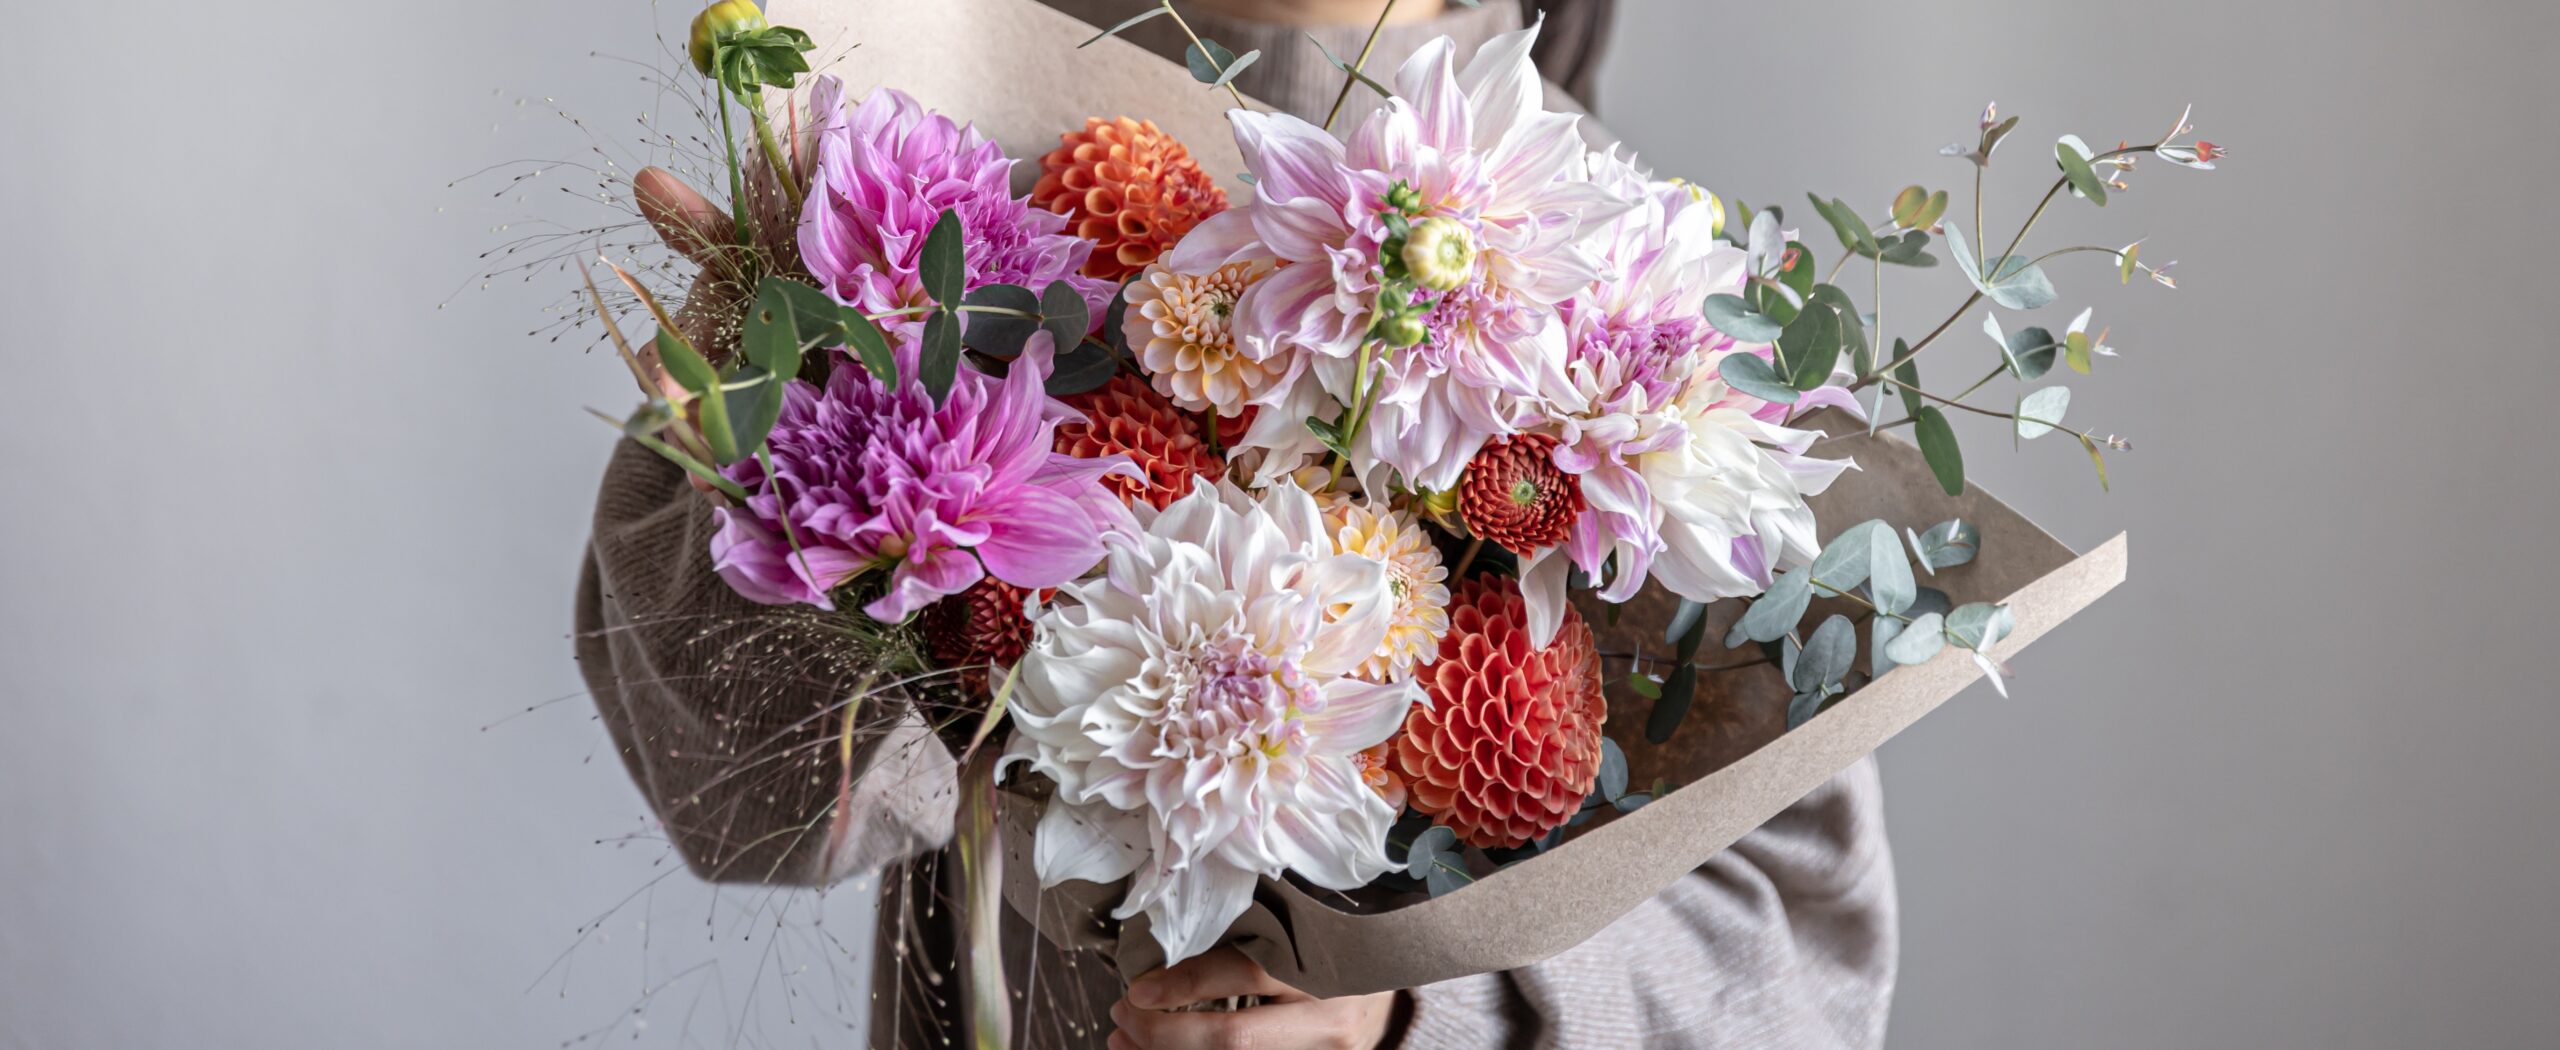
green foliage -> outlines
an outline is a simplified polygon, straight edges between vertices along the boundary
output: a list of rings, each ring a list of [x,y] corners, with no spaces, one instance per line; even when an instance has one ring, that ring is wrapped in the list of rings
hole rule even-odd
[[[919,357],[920,381],[925,391],[937,405],[941,404],[954,384],[959,362],[961,341],[958,324],[953,313],[945,309],[929,315],[924,326]]]
[[[1774,642],[1792,630],[1809,605],[1812,594],[1810,585],[1811,571],[1809,565],[1780,574],[1765,593],[1753,600],[1735,626],[1736,633],[1755,642]],[[1728,645],[1738,644],[1728,638]]]
[[[1711,326],[1743,343],[1766,344],[1775,342],[1783,331],[1781,324],[1757,312],[1741,297],[1729,294],[1710,295],[1702,304],[1703,315]]]
[[[965,278],[965,252],[961,219],[954,210],[945,210],[928,233],[918,260],[920,280],[926,293],[934,302],[947,308],[962,304]]]
[[[1795,391],[1808,391],[1824,385],[1835,367],[1843,345],[1842,320],[1839,311],[1825,303],[1810,301],[1784,330],[1776,347],[1778,371],[1783,372],[1787,382]],[[1727,361],[1750,355],[1730,355]]]
[[[1915,437],[1925,459],[1947,494],[1951,496],[1962,495],[1964,474],[1961,452],[1951,425],[1938,406],[1923,406],[1914,416]]]
[[[1646,727],[1647,740],[1657,744],[1669,741],[1694,703],[1699,670],[1695,663],[1682,663],[1666,677],[1661,687],[1661,695],[1649,712]]]
[[[1794,404],[1801,395],[1786,379],[1781,377],[1768,360],[1747,352],[1727,354],[1719,363],[1719,374],[1724,381],[1736,389],[1763,400],[1783,404]]]
[[[1816,195],[1808,194],[1808,198],[1815,209],[1832,227],[1844,250],[1872,257],[1879,251],[1878,243],[1866,222],[1843,200],[1835,197],[1827,201]]]
[[[1950,252],[1971,283],[1993,302],[2010,309],[2031,310],[2050,304],[2057,295],[2043,270],[2026,257],[2015,255],[2004,256],[1990,269],[1977,265],[1961,233],[1951,226],[1944,230]]]
[[[1259,51],[1251,51],[1240,57],[1214,40],[1203,38],[1186,48],[1185,63],[1193,77],[1204,85],[1218,87],[1227,85],[1235,75],[1259,57]]]
[[[1894,224],[1901,229],[1916,231],[1931,228],[1946,210],[1949,198],[1945,190],[1929,192],[1914,184],[1900,191],[1891,205],[1891,217]]]
[[[1054,353],[1063,357],[1077,348],[1091,328],[1089,308],[1082,296],[1073,286],[1064,281],[1054,281],[1042,290],[1039,300],[1040,328],[1052,334]]]
[[[2104,206],[2108,197],[2105,185],[2092,166],[2091,159],[2095,153],[2074,134],[2060,137],[2055,147],[2056,158],[2065,180],[2075,195],[2090,200],[2093,204]]]
[[[1171,13],[1171,8],[1158,4],[1126,19],[1096,34],[1076,46],[1080,49],[1107,37],[1115,36],[1137,25],[1154,18]]]
[[[993,358],[1008,360],[1019,355],[1031,335],[1042,329],[1042,300],[1029,289],[1011,284],[988,284],[969,291],[963,299],[966,320],[963,341],[968,348]],[[1069,347],[1063,343],[1058,349],[1062,351]]]
[[[1981,540],[1979,528],[1958,518],[1940,523],[1921,533],[1906,533],[1913,554],[1926,571],[1933,575],[1939,570],[1969,563],[1977,556]]]
[[[2041,388],[2028,393],[2021,398],[2014,413],[2017,437],[2022,440],[2031,440],[2052,432],[2062,422],[2070,401],[2069,387],[2054,385]]]

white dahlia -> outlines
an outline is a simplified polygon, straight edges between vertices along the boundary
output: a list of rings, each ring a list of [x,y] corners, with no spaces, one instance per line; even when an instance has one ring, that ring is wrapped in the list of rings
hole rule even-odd
[[[1026,764],[1058,786],[1035,833],[1034,867],[1043,884],[1132,878],[1116,918],[1146,914],[1171,963],[1209,950],[1246,909],[1258,878],[1290,870],[1326,889],[1355,889],[1390,869],[1383,843],[1396,813],[1362,781],[1356,755],[1396,733],[1420,691],[1410,683],[1380,684],[1352,676],[1385,643],[1397,609],[1387,570],[1377,559],[1339,550],[1313,497],[1286,481],[1256,495],[1205,481],[1161,512],[1135,507],[1145,529],[1136,537],[1110,537],[1101,576],[1060,588],[1022,662],[1010,710],[1016,731],[1003,765]]]

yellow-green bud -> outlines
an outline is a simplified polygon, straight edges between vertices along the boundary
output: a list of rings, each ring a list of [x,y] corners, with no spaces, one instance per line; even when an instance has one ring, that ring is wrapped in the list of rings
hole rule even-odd
[[[1421,198],[1419,192],[1409,184],[1399,181],[1390,188],[1385,198],[1386,205],[1399,212],[1411,213],[1421,209]]]
[[[1400,256],[1408,272],[1421,287],[1444,292],[1459,287],[1471,276],[1477,249],[1467,228],[1453,219],[1432,217],[1413,224]]]
[[[1420,316],[1413,313],[1405,313],[1386,317],[1376,325],[1379,338],[1389,346],[1400,349],[1414,346],[1427,338],[1428,330]]]
[[[692,62],[699,73],[705,76],[713,75],[712,63],[715,49],[720,42],[735,35],[765,28],[766,22],[761,10],[750,0],[718,0],[698,14],[691,23],[688,51]]]

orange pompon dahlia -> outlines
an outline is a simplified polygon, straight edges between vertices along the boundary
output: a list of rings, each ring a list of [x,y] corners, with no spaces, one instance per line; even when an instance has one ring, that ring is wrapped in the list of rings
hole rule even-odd
[[[1528,553],[1562,543],[1586,506],[1578,478],[1556,467],[1551,456],[1559,441],[1541,434],[1524,434],[1488,442],[1469,464],[1460,483],[1458,497],[1460,516],[1472,533],[1517,553]]]
[[[1035,206],[1071,217],[1068,232],[1097,244],[1082,270],[1088,276],[1121,281],[1145,268],[1199,222],[1228,208],[1225,193],[1201,170],[1184,145],[1147,120],[1089,118],[1083,131],[1061,135],[1062,144],[1041,159],[1041,174],[1031,195]]]
[[[1513,579],[1477,576],[1463,583],[1450,607],[1451,630],[1442,638],[1438,661],[1416,673],[1432,702],[1414,707],[1395,742],[1395,772],[1402,776],[1412,807],[1450,828],[1467,844],[1489,849],[1519,847],[1568,822],[1592,789],[1602,758],[1602,730],[1606,715],[1599,658],[1591,631],[1569,607],[1555,641],[1544,649],[1530,646],[1525,604]]]
[[[1061,422],[1056,428],[1055,451],[1083,458],[1098,458],[1125,453],[1145,474],[1144,480],[1115,474],[1102,481],[1126,501],[1143,500],[1160,510],[1191,490],[1194,477],[1215,479],[1223,474],[1226,464],[1203,442],[1197,422],[1138,378],[1123,372],[1095,390],[1061,399],[1087,417],[1086,421]]]
[[[965,689],[973,693],[985,693],[987,665],[1009,666],[1019,660],[1033,636],[1033,624],[1024,611],[1031,592],[989,574],[962,591],[943,597],[922,611],[920,622],[928,653],[939,666],[956,669]]]

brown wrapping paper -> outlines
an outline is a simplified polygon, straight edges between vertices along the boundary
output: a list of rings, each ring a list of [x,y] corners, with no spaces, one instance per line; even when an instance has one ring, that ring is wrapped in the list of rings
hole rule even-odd
[[[1456,892],[1384,908],[1267,879],[1227,939],[1280,980],[1320,997],[1362,994],[1530,965],[1575,946],[1800,798],[1981,677],[1967,654],[1950,649],[1926,664],[1896,668],[1794,731],[1780,733],[1788,692],[1770,668],[1708,676],[1681,731],[1665,746],[1642,741],[1644,701],[1623,693],[1624,663],[1612,663],[1610,732],[1626,749],[1639,790],[1659,775],[1681,786],[1644,807],[1579,832],[1557,849],[1487,875]],[[1186,70],[1115,38],[1075,47],[1096,30],[1029,0],[935,0],[906,3],[785,0],[773,18],[811,33],[820,70],[844,78],[850,99],[887,85],[978,129],[1018,160],[1016,187],[1028,186],[1036,159],[1092,115],[1151,119],[1179,139],[1233,192],[1242,166],[1224,115],[1229,97],[1192,81]],[[1959,517],[1982,530],[1981,557],[1921,581],[1962,602],[2005,601],[2016,615],[2016,630],[1993,650],[2002,659],[2029,645],[2125,579],[2127,546],[2122,534],[2080,556],[1978,487],[1945,496],[1913,445],[1852,430],[1818,450],[1860,463],[1813,502],[1825,538],[1871,517],[1916,528]],[[1029,860],[1038,800],[1009,794],[1000,810],[1005,899],[1054,942],[1112,950],[1127,975],[1160,966],[1162,953],[1141,916],[1123,925],[1105,920],[1120,888],[1078,883],[1040,889]],[[1604,649],[1658,656],[1673,598],[1653,588],[1627,604],[1613,628],[1583,599]],[[1743,604],[1726,601],[1711,612],[1711,641]],[[1701,660],[1717,663],[1712,640]]]

